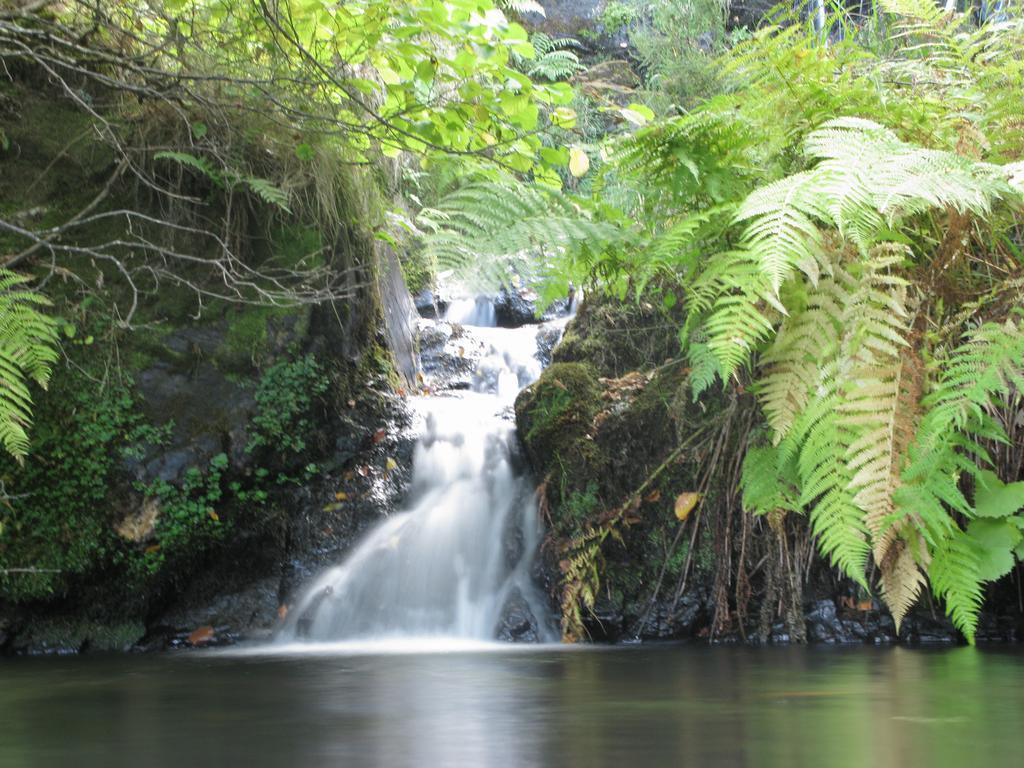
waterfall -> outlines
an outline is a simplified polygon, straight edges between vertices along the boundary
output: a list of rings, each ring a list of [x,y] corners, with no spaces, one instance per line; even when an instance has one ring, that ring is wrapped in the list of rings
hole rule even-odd
[[[481,343],[485,351],[474,370],[472,390],[410,398],[422,429],[413,456],[412,481],[404,509],[389,516],[366,535],[342,563],[320,575],[291,610],[280,640],[357,641],[410,638],[494,639],[510,612],[528,616],[532,625],[530,640],[556,640],[546,603],[531,579],[531,569],[541,536],[532,483],[519,460],[511,406],[518,391],[540,376],[536,325],[497,329],[493,303],[480,298],[453,302],[445,319],[465,325],[465,332]]]

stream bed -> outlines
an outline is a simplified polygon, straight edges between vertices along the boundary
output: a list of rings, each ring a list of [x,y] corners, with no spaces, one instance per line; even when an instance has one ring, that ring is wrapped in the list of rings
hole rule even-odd
[[[1024,655],[1015,649],[840,648],[832,647],[751,648],[678,645],[609,648],[472,644],[294,646],[171,654],[9,659],[0,663],[0,766],[456,766],[470,768],[529,766],[722,766],[806,768],[857,766],[1005,766],[1019,764],[1024,742],[1019,716],[1024,706]]]

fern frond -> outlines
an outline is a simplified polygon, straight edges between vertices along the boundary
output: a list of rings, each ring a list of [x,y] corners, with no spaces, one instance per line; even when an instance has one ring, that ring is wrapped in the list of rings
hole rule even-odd
[[[29,279],[5,269],[0,269],[0,446],[19,459],[27,454],[30,445],[27,430],[31,422],[32,399],[28,384],[29,379],[44,389],[49,381],[52,364],[58,359],[56,347],[57,338],[56,325],[53,320],[40,312],[39,308],[48,306],[48,302],[36,293],[21,287]]]
[[[805,408],[819,385],[824,362],[838,353],[842,317],[849,301],[850,277],[839,268],[834,276],[820,281],[817,290],[811,293],[805,309],[791,311],[790,316],[784,319],[772,343],[760,360],[762,372],[755,389],[764,412],[773,431],[773,443],[777,445],[790,430],[799,415]]]
[[[479,182],[465,185],[447,196],[434,208],[423,210],[417,218],[417,226],[426,233],[423,240],[425,254],[437,267],[436,271],[450,270],[457,279],[484,290],[493,289],[507,282],[514,272],[527,270],[537,254],[555,256],[578,248],[598,252],[623,241],[629,233],[612,224],[596,220],[563,194],[539,186],[506,180],[497,182]]]
[[[932,559],[927,571],[933,592],[946,604],[947,613],[969,642],[973,644],[978,619],[983,599],[983,594],[979,569],[979,557],[973,541],[961,529],[957,529],[938,546],[932,549]]]
[[[898,537],[888,549],[885,558],[879,562],[881,594],[892,615],[898,635],[903,619],[915,604],[922,589],[926,583],[924,571],[931,559],[926,545],[912,528],[904,532],[910,541]]]
[[[851,436],[845,432],[837,411],[840,400],[836,390],[825,389],[810,402],[779,449],[784,460],[798,446],[797,462],[801,483],[799,505],[810,508],[811,528],[817,539],[819,550],[848,576],[866,588],[865,570],[870,550],[862,510],[855,504],[849,488],[850,478],[842,457],[841,446],[849,444]]]
[[[288,205],[289,201],[289,196],[287,192],[269,181],[265,179],[253,177],[246,177],[244,180],[245,184],[258,196],[265,202],[278,208],[287,213],[291,212]]]
[[[170,151],[162,151],[157,153],[153,156],[155,160],[168,160],[190,168],[196,171],[216,184],[220,186],[223,182],[223,176],[204,158],[198,157],[189,153]]]

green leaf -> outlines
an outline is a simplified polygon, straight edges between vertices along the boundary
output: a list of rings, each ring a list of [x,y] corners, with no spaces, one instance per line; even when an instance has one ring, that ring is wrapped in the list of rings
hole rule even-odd
[[[298,159],[304,162],[308,162],[313,160],[315,156],[315,152],[310,144],[306,143],[301,143],[295,147],[295,154]]]
[[[576,111],[568,107],[560,106],[551,113],[550,120],[553,126],[561,128],[565,130],[570,130],[576,126],[578,118]]]
[[[979,473],[975,495],[975,512],[978,517],[987,518],[1003,518],[1014,514],[1024,506],[1024,482],[1017,482],[1005,484],[991,471],[986,470]]]
[[[196,122],[191,125],[191,131],[195,139],[200,140],[206,136],[208,132],[208,128],[206,124],[202,122]]]
[[[631,104],[627,107],[619,110],[621,116],[626,120],[636,126],[642,126],[653,120],[655,116],[653,111],[649,108],[643,105],[637,104]]]
[[[978,573],[981,579],[988,581],[997,580],[1011,570],[1014,564],[1013,550],[1021,543],[1022,535],[1019,529],[1010,522],[1002,520],[979,519],[971,522],[967,530],[968,535],[977,549],[979,558]]]

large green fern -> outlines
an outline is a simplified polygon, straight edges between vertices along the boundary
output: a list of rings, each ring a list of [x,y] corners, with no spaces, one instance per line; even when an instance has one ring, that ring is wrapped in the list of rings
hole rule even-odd
[[[31,422],[32,399],[29,382],[45,388],[49,380],[52,365],[57,359],[56,343],[57,335],[55,322],[39,310],[49,304],[42,296],[24,287],[30,278],[0,268],[0,446],[19,459],[28,453],[30,443],[27,430]]]
[[[778,445],[799,461],[800,505],[807,509],[820,549],[852,578],[863,583],[869,548],[880,573],[880,589],[898,625],[929,576],[934,590],[946,601],[955,622],[972,640],[980,599],[980,578],[963,541],[967,535],[950,513],[972,514],[955,478],[960,471],[972,471],[984,457],[979,441],[999,435],[987,413],[995,397],[1023,384],[1020,371],[1024,356],[1014,323],[981,328],[970,343],[930,370],[934,391],[921,401],[927,384],[912,341],[915,333],[904,267],[917,257],[898,233],[931,210],[987,218],[1000,203],[1019,200],[1005,169],[955,154],[910,146],[874,122],[848,118],[829,122],[808,136],[804,152],[818,162],[810,169],[767,186],[749,196],[736,217],[746,225],[741,251],[730,250],[714,258],[695,283],[691,311],[702,316],[701,326],[722,370],[730,374],[756,358],[761,374],[756,388]],[[918,425],[921,408],[931,408]]]

